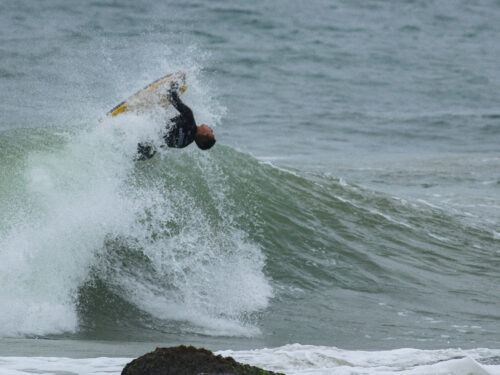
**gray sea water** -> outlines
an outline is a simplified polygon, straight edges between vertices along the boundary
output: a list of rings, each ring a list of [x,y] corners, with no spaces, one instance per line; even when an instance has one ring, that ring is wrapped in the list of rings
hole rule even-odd
[[[157,346],[183,343],[219,349],[251,349],[296,343],[354,350],[477,348],[500,348],[500,1],[285,0],[241,2],[219,1],[0,1],[0,355],[37,356],[132,356]],[[160,76],[180,70],[187,72],[188,89],[184,97],[199,123],[214,125],[218,145],[207,153],[196,149],[164,150],[148,162],[133,162],[137,141],[160,142],[165,115],[145,116],[125,115],[99,122],[110,108]]]

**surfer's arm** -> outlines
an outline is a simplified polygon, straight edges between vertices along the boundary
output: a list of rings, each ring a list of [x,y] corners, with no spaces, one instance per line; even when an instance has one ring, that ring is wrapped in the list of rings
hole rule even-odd
[[[167,94],[167,98],[171,103],[174,107],[181,115],[185,117],[189,120],[193,122],[194,122],[194,117],[191,109],[181,101],[176,90],[174,89],[170,89]]]

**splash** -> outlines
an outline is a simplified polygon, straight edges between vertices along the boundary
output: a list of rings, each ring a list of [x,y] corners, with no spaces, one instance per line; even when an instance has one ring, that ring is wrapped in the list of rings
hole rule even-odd
[[[1,206],[8,208],[1,217],[0,244],[0,336],[7,337],[41,335],[77,332],[80,328],[82,306],[81,289],[97,280],[103,281],[105,288],[145,313],[159,320],[185,321],[187,331],[219,335],[253,335],[258,333],[250,315],[266,307],[272,292],[269,282],[263,273],[265,259],[259,247],[248,239],[246,233],[232,225],[232,213],[226,210],[228,203],[220,183],[224,178],[209,155],[196,150],[172,152],[163,149],[156,158],[148,163],[134,162],[138,142],[148,141],[160,146],[165,114],[146,117],[123,115],[83,130],[46,128],[28,149],[11,149],[23,162],[9,165],[15,177],[8,191],[16,197],[15,205],[9,202],[9,195],[2,197]],[[190,88],[184,99],[196,108],[195,115],[215,125],[224,109],[216,105],[201,82],[198,65],[190,64],[188,70]],[[18,141],[31,137],[30,131],[17,131]],[[178,59],[174,63],[162,64],[163,73],[179,64]],[[189,183],[184,175],[194,176],[199,181]]]

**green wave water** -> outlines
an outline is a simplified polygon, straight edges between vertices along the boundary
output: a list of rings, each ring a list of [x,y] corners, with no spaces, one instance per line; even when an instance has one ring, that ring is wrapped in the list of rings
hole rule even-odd
[[[498,279],[498,235],[493,225],[472,225],[465,216],[419,201],[410,201],[361,187],[328,174],[280,168],[223,145],[206,154],[197,150],[167,151],[147,162],[133,162],[137,134],[147,133],[158,124],[131,115],[78,133],[54,129],[2,131],[2,163],[9,166],[1,183],[2,207],[0,240],[2,273],[2,336],[51,336],[124,339],[134,332],[135,339],[158,339],[174,334],[247,337],[270,336],[271,343],[298,339],[326,344],[334,338],[349,346],[387,341],[387,346],[422,343],[427,347],[479,342],[494,345],[496,313],[494,281]]]

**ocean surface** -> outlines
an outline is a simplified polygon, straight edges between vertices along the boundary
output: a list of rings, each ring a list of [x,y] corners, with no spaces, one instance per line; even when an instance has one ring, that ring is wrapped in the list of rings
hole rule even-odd
[[[0,0],[0,374],[117,374],[130,359],[161,346],[188,344],[206,347],[245,362],[291,374],[500,374],[500,1],[402,0],[145,1]],[[105,118],[106,111],[155,79],[175,71],[186,71],[188,88],[183,97],[198,121],[213,126],[218,143],[211,151],[162,149],[151,161],[135,161],[137,142],[147,141],[160,146],[166,120],[176,113],[172,110]]]

